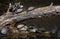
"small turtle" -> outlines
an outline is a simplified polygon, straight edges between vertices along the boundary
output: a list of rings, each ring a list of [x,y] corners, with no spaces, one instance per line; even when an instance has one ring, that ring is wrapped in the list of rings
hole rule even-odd
[[[20,2],[15,4],[15,9],[14,7],[12,11],[16,12],[14,13],[18,13],[22,11],[23,11],[23,5],[20,4]]]
[[[29,29],[29,32],[35,32],[39,29],[35,28],[31,28],[33,29]]]
[[[8,30],[7,26],[5,27],[1,30],[2,35],[3,34],[7,34]]]
[[[25,25],[21,24],[16,26],[18,27],[16,28],[21,28]]]

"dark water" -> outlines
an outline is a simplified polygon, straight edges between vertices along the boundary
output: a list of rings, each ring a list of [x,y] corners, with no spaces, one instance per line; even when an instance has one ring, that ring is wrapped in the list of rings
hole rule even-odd
[[[11,3],[13,4],[17,2],[21,2],[21,5],[22,3],[25,7],[26,8],[30,6],[40,7],[45,6],[49,6],[53,1],[54,5],[60,5],[60,0],[7,0],[3,1],[5,0],[0,0],[0,14],[2,14],[2,12],[6,12],[7,10],[7,8],[10,2]]]
[[[41,38],[37,38],[40,39],[60,39],[60,38],[51,38],[47,37],[43,37]]]
[[[35,38],[37,37],[33,38],[32,37],[29,39],[60,39],[60,37],[39,37]]]

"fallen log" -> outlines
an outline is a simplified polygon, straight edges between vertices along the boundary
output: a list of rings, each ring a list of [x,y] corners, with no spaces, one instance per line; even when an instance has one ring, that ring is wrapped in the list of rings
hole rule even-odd
[[[29,18],[37,18],[38,17],[38,18],[41,18],[44,14],[45,16],[49,16],[50,13],[52,15],[52,14],[55,14],[55,15],[60,15],[60,6],[47,6],[47,7],[41,7],[28,12],[25,11],[24,12],[19,13],[17,15],[8,15],[8,14],[11,14],[12,12],[7,12],[8,14],[6,14],[5,16],[3,15],[3,16],[1,16],[2,18],[0,19],[2,21],[0,22],[0,31],[4,26],[8,24],[11,24],[12,21],[15,23],[16,22],[22,21],[22,20],[29,19]],[[1,19],[2,19],[2,20]]]

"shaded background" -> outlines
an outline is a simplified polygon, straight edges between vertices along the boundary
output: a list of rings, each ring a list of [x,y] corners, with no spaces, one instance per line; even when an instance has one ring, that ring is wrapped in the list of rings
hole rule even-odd
[[[37,7],[46,6],[50,5],[53,1],[54,5],[60,5],[60,0],[0,0],[0,14],[2,14],[2,12],[6,12],[7,8],[8,8],[8,4],[11,3],[13,4],[17,2],[21,2],[21,4],[23,4],[25,8],[30,7],[28,6],[33,6]]]

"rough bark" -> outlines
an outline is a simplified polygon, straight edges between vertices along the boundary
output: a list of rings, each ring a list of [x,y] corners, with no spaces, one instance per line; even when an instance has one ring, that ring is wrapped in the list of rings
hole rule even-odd
[[[44,7],[38,8],[28,12],[26,11],[19,13],[16,15],[17,14],[13,15],[12,16],[12,12],[7,12],[4,16],[3,14],[0,18],[0,30],[8,24],[11,24],[11,22],[15,22],[13,23],[20,21],[31,18],[38,18],[36,17],[41,18],[43,15],[48,16],[51,14],[52,16],[52,14],[59,15],[60,15],[60,6],[46,6],[48,7]]]

